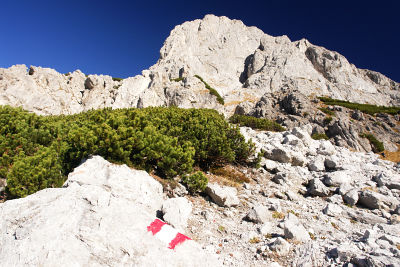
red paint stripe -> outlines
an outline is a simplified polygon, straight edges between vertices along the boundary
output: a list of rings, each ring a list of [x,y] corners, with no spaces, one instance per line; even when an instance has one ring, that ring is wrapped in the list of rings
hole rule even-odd
[[[151,231],[153,235],[154,235],[160,231],[161,229],[166,223],[158,219],[156,219],[150,224],[151,225],[147,227],[147,230],[150,232]]]
[[[167,248],[173,249],[179,244],[184,242],[186,240],[191,240],[190,238],[180,233],[177,233],[176,237],[169,243],[169,247]]]

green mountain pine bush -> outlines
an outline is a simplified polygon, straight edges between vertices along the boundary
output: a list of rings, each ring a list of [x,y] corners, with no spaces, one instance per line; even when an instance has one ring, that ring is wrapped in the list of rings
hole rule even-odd
[[[372,147],[373,152],[377,153],[379,152],[383,152],[385,150],[383,142],[379,141],[373,134],[369,133],[364,133],[360,134],[360,137],[368,139]]]
[[[197,75],[193,75],[197,78],[205,85],[206,89],[208,89],[211,95],[217,96],[216,97],[218,102],[222,105],[224,105],[224,100],[219,94],[217,90],[213,88],[206,82],[204,80],[201,76]]]
[[[182,180],[182,181],[186,186],[191,193],[203,192],[206,188],[208,183],[208,179],[204,174],[203,172],[199,171],[191,175],[185,175]]]
[[[242,115],[234,115],[229,118],[229,122],[234,124],[238,124],[241,126],[252,127],[250,128],[256,129],[270,131],[280,132],[285,131],[285,128],[278,123],[264,118],[258,118],[250,116]]]
[[[0,106],[0,177],[7,179],[7,192],[9,197],[13,198],[26,196],[44,188],[61,186],[67,176],[82,160],[90,155],[100,155],[110,161],[154,172],[161,177],[170,178],[191,173],[195,165],[206,171],[211,167],[218,166],[228,163],[241,164],[251,164],[249,157],[254,154],[254,145],[250,142],[246,142],[236,126],[229,124],[217,111],[204,109],[187,109],[156,107],[141,109],[123,109],[113,110],[109,108],[72,115],[48,116],[39,116],[19,108]]]
[[[377,113],[386,113],[388,114],[395,115],[400,113],[400,107],[396,107],[380,106],[368,104],[362,104],[351,102],[325,97],[319,97],[319,99],[327,105],[334,105],[341,106],[354,110],[358,110],[362,112],[373,116]]]

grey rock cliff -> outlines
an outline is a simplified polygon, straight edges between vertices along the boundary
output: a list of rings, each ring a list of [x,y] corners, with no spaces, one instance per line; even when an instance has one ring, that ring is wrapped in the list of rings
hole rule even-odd
[[[254,105],[264,94],[293,90],[297,91],[306,96],[321,95],[363,103],[370,103],[382,105],[396,105],[400,104],[399,91],[399,84],[374,71],[358,69],[338,53],[313,45],[305,39],[293,42],[286,36],[276,37],[269,36],[255,27],[247,27],[240,21],[212,15],[207,15],[202,19],[186,22],[174,28],[160,50],[160,57],[157,63],[137,76],[119,81],[115,81],[108,75],[90,75],[86,77],[82,72],[78,71],[63,75],[51,69],[36,67],[27,68],[22,65],[0,70],[0,103],[23,107],[40,114],[70,114],[94,108],[111,107],[115,108],[156,106],[161,105],[176,105],[182,107],[202,107],[213,108],[225,113],[232,113],[237,105],[242,102],[248,102]],[[218,104],[215,97],[210,95],[202,82],[193,76],[198,74],[225,99],[225,106]],[[181,77],[181,82],[172,80]]]

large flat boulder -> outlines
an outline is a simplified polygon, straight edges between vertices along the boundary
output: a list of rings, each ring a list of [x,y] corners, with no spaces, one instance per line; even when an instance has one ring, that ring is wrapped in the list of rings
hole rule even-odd
[[[188,240],[172,249],[168,248],[168,243],[149,232],[147,227],[155,220],[157,211],[161,208],[163,201],[162,186],[145,172],[131,169],[125,165],[120,166],[112,164],[100,157],[96,156],[87,161],[77,168],[69,176],[63,188],[46,189],[22,199],[10,200],[0,205],[0,255],[2,266],[162,266],[211,266],[216,264],[213,257],[206,255],[203,251],[194,241]]]

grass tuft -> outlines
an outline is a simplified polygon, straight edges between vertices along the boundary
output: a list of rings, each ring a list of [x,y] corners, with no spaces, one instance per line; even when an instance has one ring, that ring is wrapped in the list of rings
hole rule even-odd
[[[323,123],[327,125],[328,124],[334,119],[330,116],[329,116],[325,117],[325,119],[323,121]]]
[[[242,184],[242,183],[246,183],[250,182],[250,180],[246,175],[239,171],[235,169],[231,166],[223,166],[225,167],[214,168],[210,170],[211,172],[212,173],[216,175],[221,176],[231,181]]]

